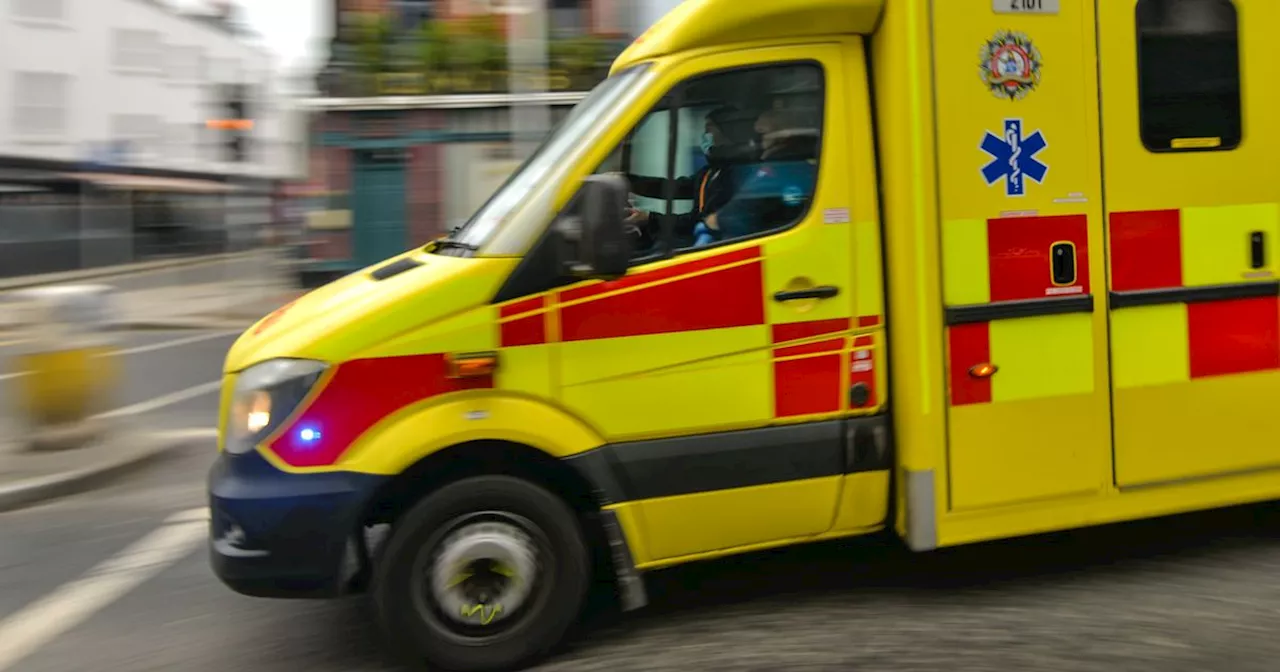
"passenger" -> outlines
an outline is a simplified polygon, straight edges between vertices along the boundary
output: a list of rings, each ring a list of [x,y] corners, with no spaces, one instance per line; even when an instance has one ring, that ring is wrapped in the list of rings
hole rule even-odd
[[[709,244],[718,238],[721,224],[719,213],[734,197],[738,177],[735,162],[740,162],[750,150],[750,140],[740,128],[745,125],[738,120],[740,112],[732,106],[722,106],[707,114],[701,148],[708,162],[690,178],[681,178],[676,181],[676,198],[682,200],[689,199],[695,201],[691,212],[675,215],[674,234],[677,240],[692,240],[694,246]],[[657,231],[661,215],[633,208],[625,223],[642,230]],[[653,178],[633,178],[633,182],[662,182]],[[637,186],[636,192],[643,193],[650,190]]]
[[[820,135],[816,124],[806,124],[799,111],[775,108],[762,111],[755,124],[755,131],[761,135],[761,151],[757,163],[741,166],[742,176],[738,183],[735,201],[720,212],[729,224],[721,232],[727,237],[744,237],[776,229],[794,222],[804,214],[816,186],[816,164]]]
[[[768,161],[814,160],[817,154],[816,142],[818,135],[817,128],[804,128],[792,119],[798,115],[785,109],[776,108],[764,110],[758,118],[755,125],[755,130],[761,137],[762,150],[760,156],[761,162]]]

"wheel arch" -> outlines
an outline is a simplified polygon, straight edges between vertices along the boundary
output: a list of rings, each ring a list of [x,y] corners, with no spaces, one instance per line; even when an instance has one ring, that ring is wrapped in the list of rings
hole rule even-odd
[[[380,525],[395,526],[397,520],[419,500],[443,486],[472,476],[489,475],[505,475],[529,481],[545,488],[567,503],[577,515],[592,559],[593,584],[618,586],[620,567],[611,547],[610,538],[602,512],[607,501],[601,489],[588,472],[565,460],[557,458],[538,448],[509,440],[485,439],[464,442],[428,454],[383,484],[370,496],[357,522],[356,537],[365,538],[361,532]],[[363,548],[367,570],[375,562],[380,545]]]

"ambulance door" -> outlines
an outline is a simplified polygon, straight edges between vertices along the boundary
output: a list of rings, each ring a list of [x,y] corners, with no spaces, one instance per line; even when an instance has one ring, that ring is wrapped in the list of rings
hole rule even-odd
[[[842,417],[849,411],[849,365],[856,315],[853,289],[848,90],[840,44],[737,49],[692,56],[662,73],[663,102],[637,122],[628,147],[619,148],[640,209],[664,214],[657,238],[622,279],[573,285],[556,293],[561,402],[603,434],[627,490],[620,495],[643,522],[645,562],[659,562],[718,550],[821,534],[833,526],[845,471]],[[788,141],[762,157],[756,143],[776,138]],[[654,197],[645,198],[646,183],[662,182]],[[710,165],[703,139],[712,143]]]
[[[1276,114],[1280,77],[1280,3],[1270,0],[1110,0],[1099,4],[1100,73],[1109,257],[1116,480],[1121,489],[1280,466],[1280,415],[1275,408],[1280,392],[1280,316],[1277,256],[1280,244],[1280,172],[1276,166],[1280,129]]]
[[[958,511],[1097,494],[1110,480],[1109,396],[1105,302],[1095,293],[1105,285],[1099,174],[1093,3],[1077,1],[951,0],[933,3],[934,69],[948,385],[949,509]]]

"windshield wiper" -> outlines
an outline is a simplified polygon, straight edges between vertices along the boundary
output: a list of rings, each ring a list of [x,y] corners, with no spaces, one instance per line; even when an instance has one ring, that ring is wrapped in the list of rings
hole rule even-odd
[[[435,241],[435,249],[460,249],[473,252],[478,250],[478,246],[468,243],[448,238],[445,238]]]

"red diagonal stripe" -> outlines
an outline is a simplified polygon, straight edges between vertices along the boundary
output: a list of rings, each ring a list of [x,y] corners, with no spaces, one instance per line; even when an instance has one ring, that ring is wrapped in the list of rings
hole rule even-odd
[[[270,449],[286,463],[296,467],[328,466],[334,464],[350,445],[381,420],[404,407],[440,395],[460,390],[492,388],[492,378],[457,380],[446,379],[445,357],[441,354],[353,360],[340,365],[317,396],[298,417],[289,422],[270,443]],[[300,434],[305,429],[318,433],[319,438],[306,442]]]
[[[535,310],[542,309],[545,305],[546,296],[541,295],[534,297],[517,301],[500,307],[500,318],[506,318]]]
[[[759,325],[764,323],[763,274],[760,262],[725,269],[563,307],[561,311],[561,334],[564,342]]]

